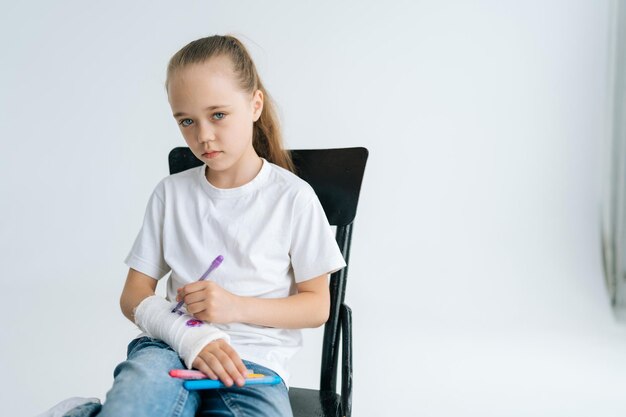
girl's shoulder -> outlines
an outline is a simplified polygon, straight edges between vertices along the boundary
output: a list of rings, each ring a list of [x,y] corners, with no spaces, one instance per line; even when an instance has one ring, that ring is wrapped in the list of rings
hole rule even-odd
[[[270,175],[270,183],[279,185],[286,192],[290,192],[295,194],[316,195],[310,184],[291,171],[290,171],[275,164],[267,162],[271,168]]]
[[[197,181],[197,176],[202,175],[203,166],[191,168],[174,174],[168,175],[162,178],[156,185],[153,192],[155,194],[163,199],[167,193],[169,194],[176,190],[178,191],[188,189],[193,183]]]
[[[282,201],[290,201],[294,206],[302,208],[310,204],[313,200],[317,199],[317,195],[309,183],[304,180],[294,173],[275,164],[269,163],[271,169],[268,176],[267,189],[272,191],[278,200],[279,196]]]
[[[180,172],[168,175],[162,178],[161,182],[167,185],[172,184],[176,184],[195,181],[200,176],[204,176],[204,171],[205,165],[200,165]]]

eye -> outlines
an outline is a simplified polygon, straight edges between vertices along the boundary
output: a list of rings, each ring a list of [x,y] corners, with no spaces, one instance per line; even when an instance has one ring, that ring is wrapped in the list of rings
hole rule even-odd
[[[213,118],[217,120],[221,120],[226,116],[225,113],[221,112],[218,112],[213,114]]]
[[[184,122],[189,121],[191,122],[191,119],[183,119],[179,122],[179,126],[180,125],[184,127],[186,127],[190,125],[190,124]]]

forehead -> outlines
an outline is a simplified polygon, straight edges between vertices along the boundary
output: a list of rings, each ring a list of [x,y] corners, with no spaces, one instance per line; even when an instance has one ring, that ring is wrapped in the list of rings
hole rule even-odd
[[[231,62],[227,58],[217,57],[200,64],[192,64],[177,71],[171,76],[168,87],[168,98],[173,111],[189,112],[212,105],[233,104],[245,97],[245,93],[239,86],[232,68]]]

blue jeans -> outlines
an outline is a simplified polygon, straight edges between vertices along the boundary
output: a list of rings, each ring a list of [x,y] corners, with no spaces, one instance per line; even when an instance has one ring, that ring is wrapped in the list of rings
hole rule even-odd
[[[257,386],[189,391],[184,388],[180,379],[170,377],[168,373],[170,369],[184,369],[185,367],[177,353],[161,340],[145,337],[133,340],[128,346],[127,360],[121,363],[115,368],[113,385],[107,394],[103,405],[91,403],[77,407],[67,413],[64,417],[121,417],[125,416],[140,417],[151,417],[166,416],[170,417],[219,416],[292,416],[287,389],[283,383],[270,386]],[[255,373],[270,375],[277,375],[269,369],[245,360],[244,364]]]

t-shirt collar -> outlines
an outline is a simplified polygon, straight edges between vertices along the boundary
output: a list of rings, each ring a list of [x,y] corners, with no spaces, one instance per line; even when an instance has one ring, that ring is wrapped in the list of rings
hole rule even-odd
[[[219,198],[228,198],[241,196],[257,190],[265,181],[271,168],[269,162],[263,158],[261,158],[262,162],[262,166],[259,172],[252,180],[245,184],[238,187],[225,189],[223,188],[218,188],[213,185],[206,179],[205,172],[207,165],[203,164],[197,168],[197,176],[200,182],[201,186],[209,196]]]

